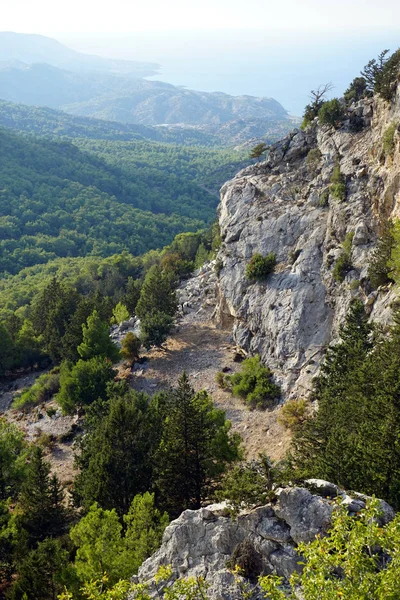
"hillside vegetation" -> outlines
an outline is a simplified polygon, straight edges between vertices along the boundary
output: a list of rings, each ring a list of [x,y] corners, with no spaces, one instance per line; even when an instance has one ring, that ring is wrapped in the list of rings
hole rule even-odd
[[[0,239],[0,271],[15,274],[22,268],[51,260],[57,257],[74,257],[91,255],[106,256],[125,250],[137,255],[169,243],[178,232],[200,229],[212,221],[215,215],[218,187],[232,171],[232,164],[242,164],[235,154],[216,150],[190,149],[148,143],[99,145],[107,161],[95,153],[96,144],[91,142],[82,145],[89,153],[66,141],[54,141],[17,135],[4,129],[0,133]]]

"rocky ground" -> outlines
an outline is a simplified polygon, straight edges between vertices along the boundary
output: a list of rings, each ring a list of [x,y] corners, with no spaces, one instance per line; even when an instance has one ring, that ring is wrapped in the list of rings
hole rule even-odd
[[[181,308],[175,331],[167,341],[163,350],[155,349],[145,355],[149,360],[134,367],[131,384],[134,389],[151,393],[174,386],[185,369],[195,390],[205,390],[211,394],[217,407],[223,409],[231,422],[233,430],[239,432],[243,439],[248,458],[254,458],[261,452],[267,453],[273,460],[282,459],[289,445],[290,435],[278,422],[279,407],[269,411],[249,410],[243,402],[217,386],[215,378],[217,372],[223,370],[232,373],[240,369],[240,363],[236,362],[237,350],[231,336],[231,329],[216,328],[212,318],[216,303],[216,277],[213,263],[209,263],[181,286],[179,294]]]

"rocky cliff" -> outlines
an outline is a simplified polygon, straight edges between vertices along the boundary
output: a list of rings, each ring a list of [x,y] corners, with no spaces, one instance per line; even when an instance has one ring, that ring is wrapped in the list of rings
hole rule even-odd
[[[287,488],[278,490],[278,503],[268,505],[240,514],[236,520],[226,515],[226,508],[223,504],[210,506],[195,511],[186,509],[165,531],[160,549],[142,564],[137,580],[149,583],[162,565],[171,565],[174,579],[180,577],[203,576],[208,586],[208,597],[226,600],[232,600],[243,597],[235,584],[235,579],[226,564],[239,544],[250,544],[254,554],[255,576],[275,573],[286,578],[294,571],[300,569],[300,557],[296,551],[296,544],[313,540],[317,534],[324,534],[329,527],[336,496],[341,497],[351,515],[365,507],[365,496],[357,495],[349,496],[333,484],[318,480],[308,480],[306,488]],[[394,512],[388,504],[381,500],[382,524],[389,522],[394,516]],[[158,592],[153,589],[155,598]]]
[[[394,135],[395,151],[391,158],[383,152],[383,134],[391,124],[400,122],[400,93],[390,106],[377,98],[365,100],[350,108],[347,119],[339,130],[315,122],[304,131],[296,130],[272,147],[266,161],[246,168],[222,187],[219,220],[223,242],[217,259],[221,268],[218,284],[218,302],[216,317],[220,324],[232,324],[235,342],[247,353],[258,353],[274,372],[286,398],[307,393],[328,344],[336,337],[352,297],[362,297],[373,317],[384,322],[390,319],[391,292],[387,288],[371,294],[367,276],[368,262],[384,220],[400,213],[400,158],[398,129]],[[278,259],[275,271],[265,282],[247,281],[245,274],[246,264],[255,253],[266,254],[273,251]],[[351,266],[341,283],[333,277],[336,260],[343,252],[342,243],[352,235]],[[339,165],[345,184],[345,199],[338,199],[330,192],[331,178],[335,165]]]

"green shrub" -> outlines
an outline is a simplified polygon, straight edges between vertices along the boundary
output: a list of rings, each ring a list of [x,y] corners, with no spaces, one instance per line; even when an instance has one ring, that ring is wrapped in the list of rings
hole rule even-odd
[[[60,378],[59,369],[57,367],[51,371],[40,376],[31,387],[25,390],[18,396],[14,399],[12,406],[16,409],[26,409],[50,400],[59,390],[60,384]]]
[[[282,588],[283,579],[274,575],[262,576],[259,581],[264,597],[273,600],[286,600],[290,598],[301,598],[305,600],[330,600],[342,598],[346,600],[396,600],[398,596],[400,568],[397,558],[400,541],[400,519],[397,515],[394,520],[382,526],[382,511],[378,499],[368,500],[366,508],[353,517],[345,504],[340,504],[333,509],[329,535],[323,536],[319,535],[311,542],[299,544],[297,551],[302,558],[300,563],[305,566],[300,573],[295,571],[289,579],[289,588]]]
[[[367,83],[365,77],[356,77],[351,83],[349,87],[344,94],[344,98],[347,104],[350,104],[353,100],[357,102],[366,96],[370,94],[367,89]]]
[[[223,264],[222,260],[218,259],[217,259],[214,266],[214,267],[215,272],[217,276],[218,278],[223,268]]]
[[[230,375],[226,375],[225,380],[235,396],[242,398],[252,407],[263,408],[271,407],[280,396],[281,392],[280,387],[272,382],[272,370],[262,365],[260,355],[243,360],[241,372]]]
[[[345,276],[347,272],[352,266],[351,259],[351,255],[352,243],[354,235],[354,232],[349,232],[346,236],[344,241],[342,245],[343,251],[336,261],[332,274],[334,279],[339,283],[343,281]]]
[[[392,265],[390,263],[395,243],[394,234],[394,225],[390,220],[385,226],[370,259],[368,267],[368,277],[373,288],[376,289],[380,286],[388,284],[392,279],[390,273]]]
[[[285,428],[293,432],[301,427],[309,417],[310,413],[310,404],[304,399],[297,399],[286,402],[281,408],[278,420]]]
[[[222,501],[226,500],[229,507],[229,511],[232,516],[236,516],[242,509],[255,507],[264,505],[275,498],[273,491],[273,486],[276,481],[278,473],[277,468],[273,466],[270,460],[266,455],[260,454],[258,460],[254,460],[234,466],[224,476],[220,489],[217,494],[218,498]]]
[[[339,161],[337,158],[332,174],[331,179],[331,184],[329,190],[333,197],[341,201],[344,201],[346,197],[346,191],[345,176],[341,173]]]
[[[220,387],[222,389],[226,389],[227,385],[225,381],[225,376],[223,372],[220,371],[216,373],[215,380],[219,388]]]
[[[72,414],[75,410],[89,405],[99,398],[105,399],[106,395],[107,384],[114,379],[115,373],[109,360],[102,357],[98,356],[85,361],[80,359],[74,366],[66,362],[61,365],[60,382],[60,390],[56,398],[57,401],[64,413]]]
[[[249,262],[246,267],[246,275],[247,279],[255,279],[259,280],[264,279],[271,273],[273,272],[276,264],[276,255],[272,253],[267,254],[265,257],[258,253],[253,256]]]
[[[138,337],[132,332],[128,332],[122,341],[121,346],[121,355],[127,360],[131,361],[135,361],[139,358],[139,354],[141,346],[141,343]]]
[[[318,115],[320,125],[328,125],[332,126],[336,128],[341,124],[344,118],[345,114],[344,108],[340,101],[336,98],[331,100],[324,103],[319,110]]]
[[[330,189],[328,188],[326,188],[320,195],[319,197],[318,206],[322,208],[326,208],[327,207],[329,203]]]
[[[395,149],[395,134],[398,128],[398,123],[392,123],[386,130],[384,134],[382,139],[383,145],[383,149],[386,156],[392,157],[394,153]]]

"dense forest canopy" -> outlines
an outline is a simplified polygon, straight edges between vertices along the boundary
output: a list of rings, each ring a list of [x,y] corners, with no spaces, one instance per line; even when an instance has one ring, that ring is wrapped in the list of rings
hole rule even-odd
[[[121,143],[82,142],[82,150],[69,141],[55,141],[18,135],[5,129],[0,129],[0,233],[0,270],[4,273],[17,273],[21,268],[47,262],[58,257],[74,257],[92,255],[105,256],[126,250],[138,256],[151,248],[164,247],[179,232],[199,229],[213,220],[218,199],[215,191],[241,159],[232,152],[178,147],[147,142]],[[104,157],[95,152],[97,144]]]

